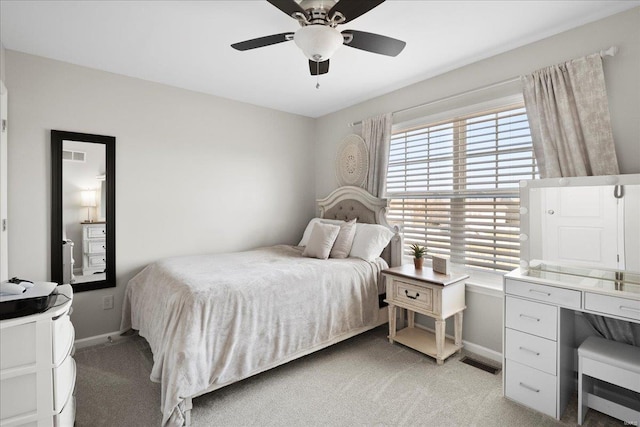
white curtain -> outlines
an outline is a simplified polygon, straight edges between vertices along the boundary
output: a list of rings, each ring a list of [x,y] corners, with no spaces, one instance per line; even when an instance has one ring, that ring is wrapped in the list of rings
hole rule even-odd
[[[542,178],[570,176],[612,175],[619,173],[612,133],[602,63],[601,54],[595,54],[538,70],[531,74],[522,77],[524,97],[531,130],[536,161]]]
[[[601,56],[597,53],[536,71],[530,75],[522,77],[524,97],[532,136],[537,165],[541,178],[602,175],[617,175],[619,171],[610,122],[610,118]],[[583,315],[597,333],[607,339],[619,341],[634,345],[640,345],[640,327],[632,323],[588,313]]]
[[[362,125],[362,136],[367,146],[369,157],[369,167],[365,189],[376,197],[383,197],[385,191],[391,133],[392,117],[391,113],[384,114],[363,120]]]

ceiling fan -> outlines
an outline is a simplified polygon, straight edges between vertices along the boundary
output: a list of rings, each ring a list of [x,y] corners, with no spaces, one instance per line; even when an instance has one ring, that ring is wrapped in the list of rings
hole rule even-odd
[[[329,59],[341,45],[389,56],[396,56],[404,49],[406,42],[377,34],[353,30],[345,30],[340,32],[335,28],[339,25],[344,24],[364,14],[384,2],[384,0],[266,0],[280,10],[298,21],[301,27],[297,31],[271,35],[236,43],[230,46],[241,51],[263,47],[293,40],[309,60],[309,67],[311,75],[320,75],[329,72]]]

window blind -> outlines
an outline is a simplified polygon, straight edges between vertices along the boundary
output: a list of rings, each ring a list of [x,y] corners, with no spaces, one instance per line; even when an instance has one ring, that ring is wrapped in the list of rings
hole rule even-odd
[[[519,180],[536,178],[538,174],[534,158],[530,132],[525,109],[522,104],[518,104],[442,121],[394,133],[391,140],[386,192],[391,202],[387,220],[402,226],[406,254],[410,245],[415,243],[426,246],[428,255],[448,255],[453,263],[485,269],[502,271],[516,268],[519,263]]]

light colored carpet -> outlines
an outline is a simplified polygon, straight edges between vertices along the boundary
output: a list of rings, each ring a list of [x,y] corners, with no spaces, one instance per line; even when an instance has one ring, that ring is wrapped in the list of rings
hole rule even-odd
[[[576,399],[571,403],[560,422],[505,399],[502,395],[502,378],[460,362],[460,355],[454,355],[439,367],[435,360],[398,344],[388,344],[386,327],[381,327],[296,361],[195,399],[191,418],[193,426],[296,426],[309,425],[342,426],[366,425],[441,426],[561,426],[576,425]],[[76,427],[113,426],[160,426],[160,386],[148,380],[153,359],[148,345],[141,337],[133,337],[119,342],[79,350],[75,356],[78,368]],[[591,410],[587,415],[585,426],[625,425],[619,421]]]

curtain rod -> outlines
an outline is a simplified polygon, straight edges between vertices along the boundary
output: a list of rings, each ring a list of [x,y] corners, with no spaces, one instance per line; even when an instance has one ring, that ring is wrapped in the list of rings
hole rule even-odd
[[[394,111],[391,114],[393,115],[406,112],[415,109],[424,107],[470,94],[515,82],[520,80],[520,77],[518,76],[474,89],[458,93],[430,101],[417,105]],[[617,46],[612,46],[605,50],[600,50],[599,53],[601,57],[610,56],[615,56],[619,50]],[[347,126],[352,127],[362,124],[362,120],[351,123]]]

